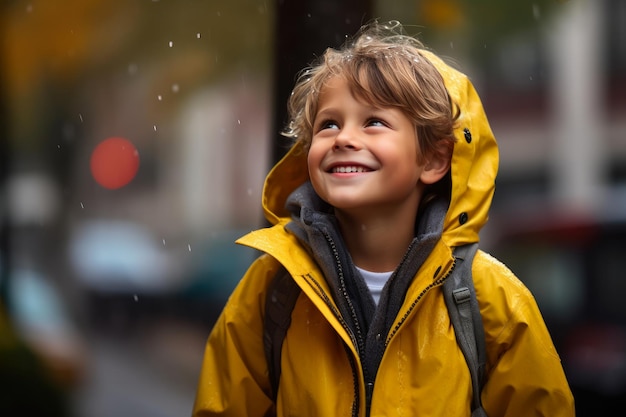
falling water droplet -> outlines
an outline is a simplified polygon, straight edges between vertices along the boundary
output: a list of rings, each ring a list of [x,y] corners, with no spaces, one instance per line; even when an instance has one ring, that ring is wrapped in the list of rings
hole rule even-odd
[[[172,48],[173,46],[173,41],[169,41],[169,47]]]
[[[138,302],[138,295],[136,294],[135,293],[133,297],[135,302]]]
[[[162,242],[163,246],[167,245],[166,244],[166,239],[164,238],[163,237]]]
[[[80,202],[81,209],[84,209],[84,205],[83,202]]]
[[[159,101],[162,101],[162,97],[163,96],[159,95],[157,97]]]
[[[158,126],[154,125],[153,126],[154,131],[157,131],[157,127]]]
[[[196,35],[197,39],[200,39],[201,37],[201,33],[198,32]]]
[[[192,245],[188,244],[188,251],[191,252],[192,251],[191,246]]]

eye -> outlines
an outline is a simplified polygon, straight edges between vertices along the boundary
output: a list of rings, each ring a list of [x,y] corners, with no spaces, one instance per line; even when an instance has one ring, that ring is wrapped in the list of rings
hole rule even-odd
[[[339,127],[338,123],[335,121],[331,119],[326,119],[316,123],[315,130],[317,132],[328,129],[338,129]]]
[[[369,118],[366,123],[366,126],[377,127],[388,127],[388,124],[383,120],[379,118],[373,117],[371,118]]]

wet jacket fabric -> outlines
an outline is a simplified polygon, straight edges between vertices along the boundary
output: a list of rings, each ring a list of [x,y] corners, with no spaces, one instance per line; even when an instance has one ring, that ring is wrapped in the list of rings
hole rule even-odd
[[[441,288],[454,265],[453,247],[478,241],[480,228],[487,222],[498,165],[497,145],[471,81],[433,55],[426,54],[444,77],[449,92],[461,110],[451,168],[452,188],[450,201],[435,200],[420,208],[415,236],[404,258],[384,288],[377,307],[365,283],[356,270],[341,238],[332,209],[315,194],[308,179],[306,156],[299,145],[294,146],[266,177],[263,198],[264,213],[273,226],[251,232],[237,242],[262,251],[235,289],[208,338],[193,410],[193,416],[383,416],[392,417],[409,416],[432,417],[470,416],[472,386],[466,361],[456,342]],[[479,250],[472,266],[475,288],[485,328],[488,360],[487,381],[482,394],[483,405],[489,417],[574,416],[574,402],[559,359],[533,296],[508,268],[488,254]],[[276,404],[273,403],[263,344],[263,320],[266,288],[282,264],[302,289],[292,313],[292,321],[282,348],[282,371]]]

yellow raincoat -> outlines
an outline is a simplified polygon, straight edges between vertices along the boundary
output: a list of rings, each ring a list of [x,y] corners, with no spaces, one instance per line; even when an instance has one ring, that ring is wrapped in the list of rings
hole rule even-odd
[[[297,238],[284,227],[292,220],[285,206],[289,194],[308,180],[306,157],[296,146],[274,168],[266,179],[262,205],[272,227],[256,230],[237,241],[265,252],[251,266],[230,298],[208,339],[193,411],[193,416],[292,416],[305,417],[366,416],[365,391],[362,363],[353,337],[343,324],[330,287],[319,266]],[[498,149],[479,98],[466,76],[444,64],[438,57],[428,53],[429,58],[442,74],[450,94],[460,107],[461,115],[455,135],[457,139],[452,159],[452,193],[441,236],[411,281],[393,324],[383,337],[384,347],[371,396],[370,416],[403,417],[409,416],[432,417],[470,416],[472,388],[468,366],[457,344],[440,286],[453,265],[452,247],[478,241],[480,229],[487,221],[498,165]],[[480,250],[473,263],[473,278],[485,328],[488,360],[487,381],[482,394],[483,405],[489,417],[574,417],[573,399],[558,356],[534,299],[524,285],[502,264]],[[292,313],[292,321],[282,349],[282,372],[276,405],[272,401],[262,337],[266,286],[279,269],[279,264],[283,264],[303,291]]]

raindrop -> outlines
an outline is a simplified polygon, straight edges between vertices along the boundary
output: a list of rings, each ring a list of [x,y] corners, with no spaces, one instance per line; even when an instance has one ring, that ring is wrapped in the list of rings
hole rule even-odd
[[[201,38],[201,33],[198,32],[196,35],[196,38],[199,39]]]
[[[157,97],[159,101],[162,101],[162,97],[163,96],[159,95]]]
[[[81,209],[84,209],[84,205],[83,202],[80,202],[80,205]]]
[[[78,115],[81,122],[82,124],[83,120],[83,117],[81,113],[78,114],[80,115]]]
[[[180,88],[178,84],[173,84],[171,88],[172,92],[174,93],[178,93]]]
[[[529,80],[532,81],[533,81],[533,76],[531,76],[533,75],[529,76]]]
[[[311,13],[307,13],[307,17],[310,18],[312,17]]]
[[[61,145],[59,144],[57,144],[57,148],[60,149],[61,147]]]
[[[167,245],[166,244],[166,239],[164,238],[163,237],[162,242],[163,246]]]
[[[454,47],[454,45],[452,41],[450,43],[450,48],[453,49]]]
[[[135,293],[133,297],[135,302],[138,302],[138,295],[136,294]]]
[[[192,245],[188,244],[188,251],[191,252],[192,251],[191,246]]]
[[[172,48],[173,46],[173,41],[169,41],[169,47]]]
[[[237,122],[240,126],[241,124],[241,120],[239,119],[238,118]]]
[[[154,125],[153,126],[154,131],[157,131],[157,127],[158,126]]]
[[[27,14],[28,13],[30,13],[33,11],[33,7],[32,4],[29,4],[26,9]]]

